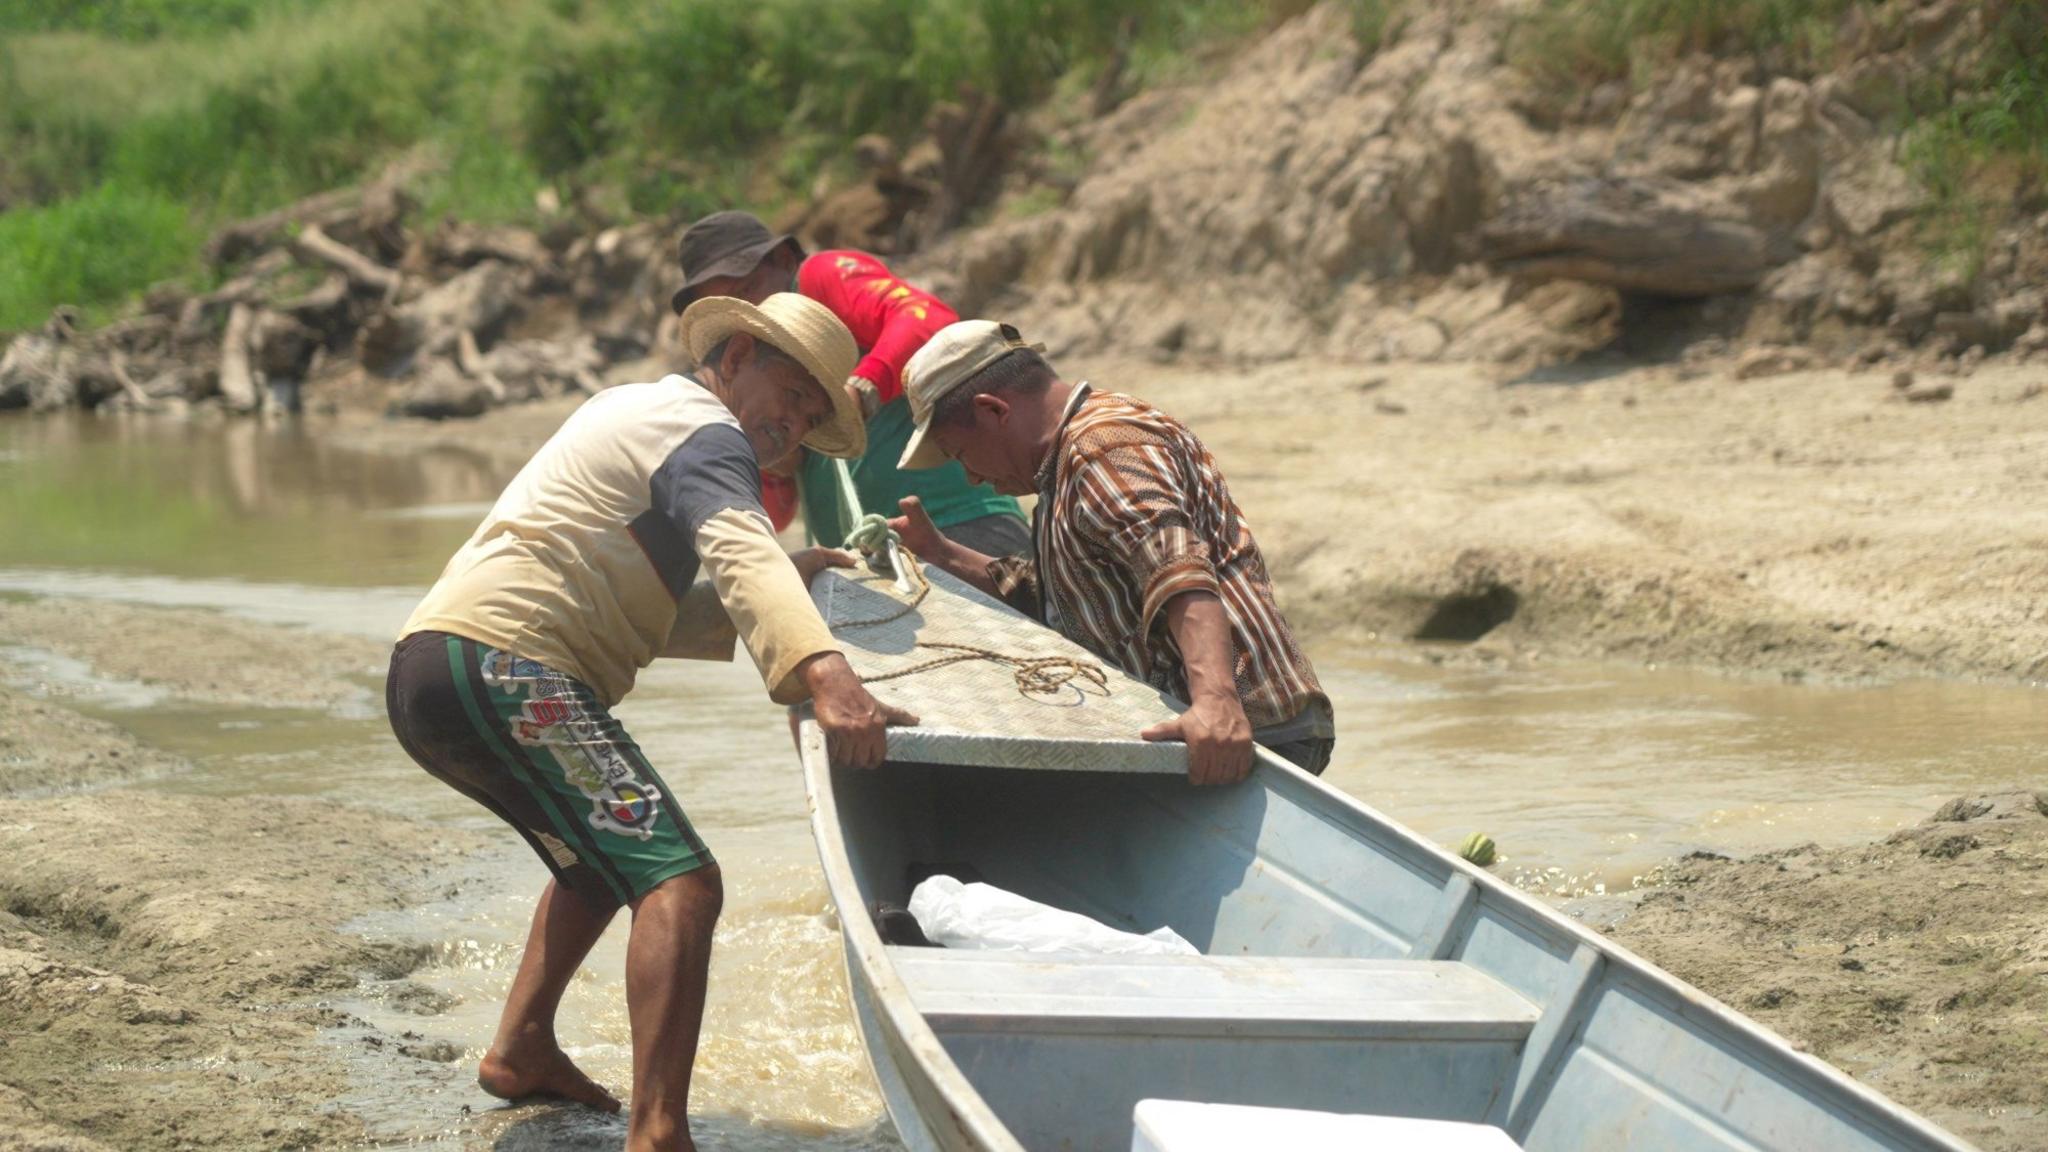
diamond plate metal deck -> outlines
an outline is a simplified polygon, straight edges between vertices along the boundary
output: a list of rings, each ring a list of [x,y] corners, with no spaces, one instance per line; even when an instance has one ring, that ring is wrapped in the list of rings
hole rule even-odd
[[[1128,676],[1062,636],[936,568],[920,567],[933,587],[917,610],[887,623],[863,627],[850,625],[891,615],[909,601],[888,579],[864,569],[829,569],[811,584],[812,598],[857,673],[866,679],[921,665],[950,653],[918,646],[921,641],[970,645],[1018,657],[1066,657],[1103,670],[1108,694],[1072,683],[1050,697],[1020,693],[1013,668],[984,660],[968,660],[869,685],[875,697],[919,715],[919,727],[890,730],[889,757],[902,761],[1032,769],[1183,773],[1187,770],[1184,745],[1141,742],[1136,734],[1154,723],[1177,716],[1183,708],[1168,696]]]

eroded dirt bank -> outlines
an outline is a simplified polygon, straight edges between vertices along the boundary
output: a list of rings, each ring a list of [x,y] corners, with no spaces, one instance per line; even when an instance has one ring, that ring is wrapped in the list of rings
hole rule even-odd
[[[341,1108],[349,1075],[320,1031],[336,1025],[364,1026],[322,1002],[401,978],[429,958],[425,947],[372,942],[341,929],[367,911],[406,908],[475,843],[470,833],[342,804],[299,798],[222,799],[155,787],[191,767],[112,724],[17,687],[0,687],[0,945],[0,1146],[55,1150],[333,1147],[360,1137],[361,1123]],[[43,601],[0,605],[0,644],[61,651],[103,675],[142,678],[177,700],[327,707],[368,693],[362,685],[318,676],[287,658],[308,636],[199,614]],[[322,650],[361,658],[363,642],[322,639]],[[153,665],[146,654],[174,649],[187,658]]]
[[[1125,364],[1090,366],[1099,384],[1139,391],[1186,417],[1216,450],[1275,568],[1285,602],[1306,627],[1356,640],[1422,638],[1482,642],[1494,648],[1830,677],[1949,675],[2038,681],[2048,672],[2048,368],[2009,367],[1946,380],[1951,400],[1908,402],[1887,373],[1820,371],[1742,379],[1732,363],[1643,367],[1555,380],[1506,377],[1475,366],[1352,367],[1288,362],[1256,370],[1166,371]]]
[[[1617,939],[1872,1086],[1992,1152],[2020,1152],[2048,1146],[2048,852],[2048,792],[1959,798],[1925,822],[1876,844],[1830,851],[1804,846],[1737,861],[1702,854],[1676,863],[1613,934]]]

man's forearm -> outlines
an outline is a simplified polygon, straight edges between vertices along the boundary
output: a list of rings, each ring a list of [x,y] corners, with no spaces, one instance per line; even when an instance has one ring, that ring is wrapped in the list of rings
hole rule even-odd
[[[1168,629],[1182,655],[1191,701],[1206,697],[1238,699],[1234,673],[1234,647],[1228,618],[1219,597],[1209,591],[1188,591],[1172,597],[1162,609]]]
[[[937,554],[920,557],[986,594],[1000,599],[1002,595],[988,571],[988,567],[994,558],[947,539],[943,545],[936,550]]]

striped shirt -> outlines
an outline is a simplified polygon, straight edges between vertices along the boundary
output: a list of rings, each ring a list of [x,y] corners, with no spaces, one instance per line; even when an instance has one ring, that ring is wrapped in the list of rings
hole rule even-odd
[[[1005,600],[1160,690],[1184,701],[1189,696],[1184,664],[1161,609],[1182,592],[1207,592],[1219,597],[1230,624],[1234,651],[1234,679],[1248,719],[1256,730],[1285,729],[1287,739],[1334,735],[1330,705],[1305,654],[1278,609],[1265,562],[1211,454],[1192,432],[1166,413],[1130,396],[1096,391],[1077,386],[1056,443],[1037,473],[1039,499],[1033,522],[1034,554],[996,559],[987,571]]]

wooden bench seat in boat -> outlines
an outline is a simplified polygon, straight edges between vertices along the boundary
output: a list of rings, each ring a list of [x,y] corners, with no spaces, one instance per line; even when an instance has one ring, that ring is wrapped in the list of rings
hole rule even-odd
[[[890,953],[915,1005],[938,1032],[1143,1032],[1161,1037],[1215,1035],[1367,1040],[1520,1041],[1528,1035],[1538,1015],[1536,1007],[1495,980],[1457,962],[1258,957],[1104,956],[891,948]]]

